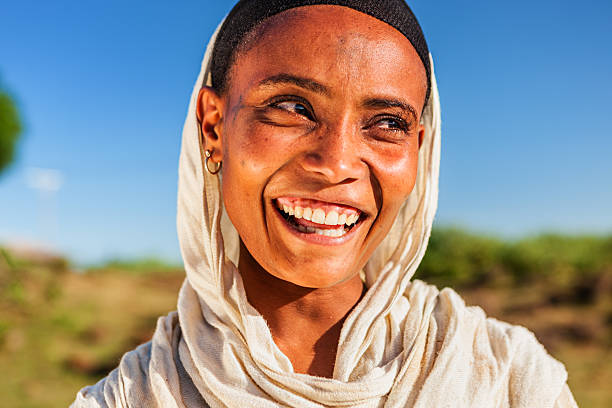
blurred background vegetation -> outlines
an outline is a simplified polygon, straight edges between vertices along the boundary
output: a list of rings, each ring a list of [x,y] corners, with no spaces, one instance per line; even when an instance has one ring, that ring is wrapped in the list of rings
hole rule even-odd
[[[14,160],[17,143],[21,129],[20,119],[14,103],[12,99],[6,91],[2,89],[2,84],[0,81],[0,176],[13,160]]]
[[[72,401],[78,389],[99,380],[117,365],[122,354],[150,338],[158,317],[174,310],[178,291],[184,277],[182,268],[152,258],[136,261],[116,260],[85,269],[76,270],[67,259],[45,252],[2,248],[0,252],[0,369],[5,374],[0,386],[4,407],[65,407]],[[480,305],[489,315],[531,328],[552,355],[564,362],[569,372],[569,383],[581,407],[612,407],[612,236],[566,236],[550,234],[509,241],[467,232],[460,229],[434,229],[427,254],[416,277],[443,287],[452,286],[471,304]]]

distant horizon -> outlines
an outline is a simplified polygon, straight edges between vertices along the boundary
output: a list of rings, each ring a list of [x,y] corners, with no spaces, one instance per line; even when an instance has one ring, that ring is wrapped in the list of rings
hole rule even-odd
[[[136,253],[128,255],[119,255],[107,254],[97,259],[81,260],[77,257],[73,257],[69,254],[59,251],[40,242],[36,242],[0,240],[0,249],[4,248],[9,250],[9,252],[16,250],[25,254],[30,251],[49,256],[58,256],[66,259],[78,268],[93,268],[103,266],[110,263],[135,263],[148,261],[164,263],[166,267],[183,267],[183,262],[182,257],[173,258],[169,258],[153,253]],[[560,236],[570,238],[594,238],[605,239],[612,238],[612,230],[605,232],[565,232],[561,231],[545,230],[537,232],[513,236],[495,234],[494,232],[477,230],[471,229],[465,226],[455,225],[440,225],[434,221],[433,231],[440,230],[459,230],[470,235],[498,240],[507,243],[517,242],[522,240],[544,236]]]
[[[80,263],[154,255],[181,261],[176,229],[176,197],[181,134],[190,95],[208,39],[234,2],[187,1],[176,4],[138,0],[127,3],[115,0],[87,5],[71,0],[50,3],[24,2],[7,3],[0,18],[0,83],[15,99],[25,127],[15,164],[0,176],[0,243],[14,240],[50,246]],[[442,106],[442,152],[439,207],[435,226],[453,226],[502,237],[524,237],[546,232],[606,235],[612,233],[612,137],[612,115],[607,111],[612,90],[612,47],[608,46],[612,35],[612,2],[600,0],[579,7],[568,1],[515,2],[510,4],[479,1],[468,3],[408,1],[423,27],[434,60]]]

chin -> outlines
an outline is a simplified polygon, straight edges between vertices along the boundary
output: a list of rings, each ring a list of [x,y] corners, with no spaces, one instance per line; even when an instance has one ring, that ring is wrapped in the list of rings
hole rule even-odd
[[[303,266],[294,265],[286,271],[278,271],[274,276],[297,286],[309,288],[329,288],[349,281],[359,276],[360,269],[353,269],[347,270],[346,262],[339,261],[340,265],[333,263],[320,263],[311,261]],[[299,270],[299,275],[294,272]]]

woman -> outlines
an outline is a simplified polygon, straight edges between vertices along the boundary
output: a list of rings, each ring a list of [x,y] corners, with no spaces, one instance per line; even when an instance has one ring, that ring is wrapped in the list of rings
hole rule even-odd
[[[480,308],[466,307],[457,294],[448,289],[441,290],[410,279],[423,256],[436,209],[440,140],[439,102],[431,60],[419,24],[402,0],[377,1],[247,0],[237,4],[209,44],[191,100],[184,131],[179,171],[178,230],[187,277],[179,295],[178,311],[160,319],[152,341],[125,355],[117,369],[96,385],[82,389],[73,406],[220,407],[406,407],[576,407],[567,385],[564,367],[549,356],[528,330],[486,318]]]

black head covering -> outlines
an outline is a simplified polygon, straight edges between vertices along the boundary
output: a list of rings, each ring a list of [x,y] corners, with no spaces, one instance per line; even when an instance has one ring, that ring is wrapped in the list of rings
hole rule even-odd
[[[428,85],[425,102],[429,99],[431,83],[430,77],[431,71],[428,47],[421,28],[416,18],[404,0],[240,0],[229,13],[220,30],[213,50],[211,71],[213,87],[219,90],[223,90],[226,84],[226,78],[236,49],[247,34],[264,20],[278,13],[297,7],[313,5],[336,5],[350,8],[376,18],[392,26],[404,35],[411,43],[416,50],[426,70]]]

